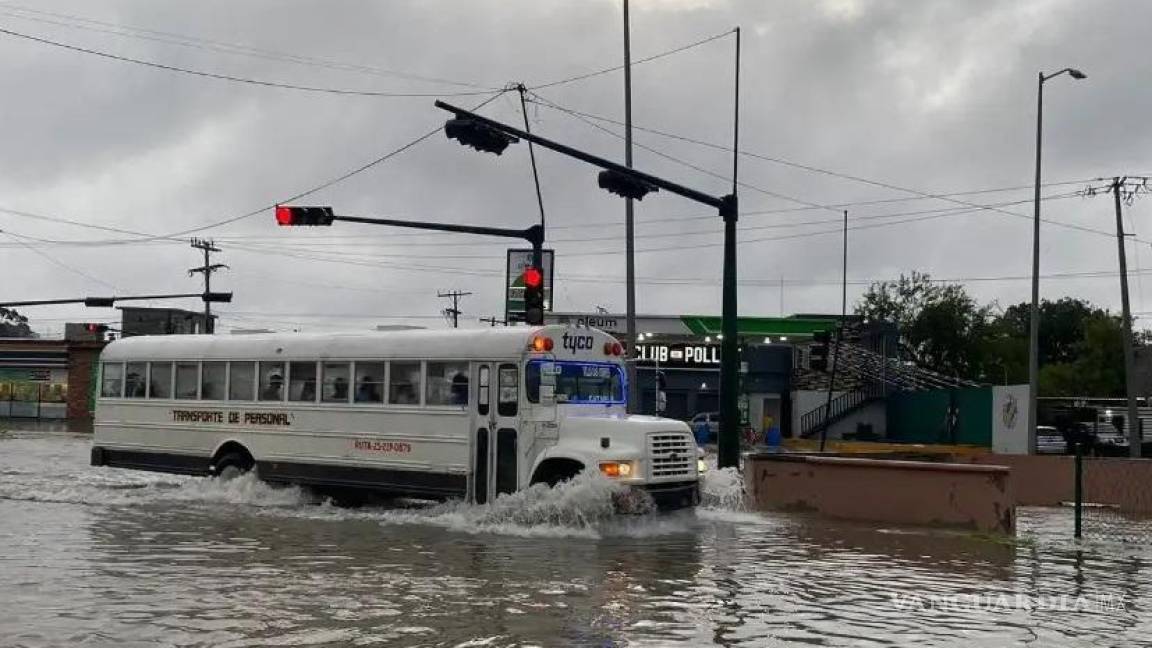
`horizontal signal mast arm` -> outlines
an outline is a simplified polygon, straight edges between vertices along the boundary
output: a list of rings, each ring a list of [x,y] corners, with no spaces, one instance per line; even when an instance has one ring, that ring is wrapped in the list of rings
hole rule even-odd
[[[730,207],[730,199],[726,197],[715,197],[605,159],[512,127],[464,109],[456,107],[438,100],[434,106],[453,113],[458,117],[469,119],[488,127],[531,142],[565,155],[614,172],[643,181],[660,188],[697,202],[710,206],[722,211]]]
[[[502,228],[444,223],[436,223],[391,219],[346,216],[334,215],[333,220],[430,230],[523,239],[533,242],[543,242],[543,230],[538,224],[525,229]]]

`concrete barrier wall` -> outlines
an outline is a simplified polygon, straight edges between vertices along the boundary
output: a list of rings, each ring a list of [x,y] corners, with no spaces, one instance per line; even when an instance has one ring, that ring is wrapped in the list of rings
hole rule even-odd
[[[754,506],[760,509],[808,510],[837,518],[916,525],[944,526],[1010,534],[1014,532],[1014,499],[1008,467],[965,463],[920,462],[807,455],[762,454],[747,457],[745,471],[748,492]]]
[[[997,465],[1010,467],[1017,504],[1029,506],[1056,506],[1074,499],[1074,457],[1061,455],[1009,455],[988,454],[954,458],[955,460],[984,465]],[[1152,514],[1152,460],[1114,457],[1084,457],[1084,499],[1088,502],[1113,505],[1126,513]]]

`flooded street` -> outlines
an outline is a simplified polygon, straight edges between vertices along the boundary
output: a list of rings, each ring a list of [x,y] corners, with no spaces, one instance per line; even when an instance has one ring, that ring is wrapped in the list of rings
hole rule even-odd
[[[801,517],[746,513],[730,502],[734,491],[729,474],[711,474],[711,504],[691,513],[621,519],[607,515],[608,484],[590,479],[551,491],[530,491],[483,508],[456,504],[341,510],[295,489],[273,489],[246,478],[229,482],[87,466],[89,437],[78,434],[0,431],[0,645],[7,646],[514,646],[820,645],[979,646],[1144,646],[1152,644],[1152,552],[1146,546],[1071,542],[1071,515],[1064,510],[1026,509],[1019,513],[1019,539],[1014,543],[961,534],[849,525]]]

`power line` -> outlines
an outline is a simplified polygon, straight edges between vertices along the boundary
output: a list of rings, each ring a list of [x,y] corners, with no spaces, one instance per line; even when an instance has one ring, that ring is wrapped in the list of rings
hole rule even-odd
[[[817,209],[823,209],[838,213],[840,210],[783,194],[754,185],[745,181],[737,181],[736,185],[779,199]],[[673,162],[692,169],[709,176],[726,181],[731,181],[730,177],[717,173],[663,152],[633,141],[631,145]],[[560,111],[590,126],[619,139],[624,140],[625,136],[602,126],[574,112],[562,108],[537,94],[533,94],[539,104],[543,102],[546,106]]]
[[[135,64],[151,68],[195,76],[258,86],[316,93],[324,93],[349,96],[380,97],[387,98],[429,98],[449,96],[472,96],[489,94],[497,90],[491,90],[443,93],[406,93],[359,90],[290,84],[209,72],[187,68],[119,55],[60,42],[11,30],[0,28],[0,34],[6,35],[42,44],[122,62]]]
[[[48,254],[32,246],[25,243],[20,235],[4,230],[0,230],[0,232],[7,235],[28,250],[42,257],[55,265],[84,278],[88,280],[120,292],[117,287],[86,272],[63,262]]]
[[[243,214],[231,217],[201,226],[161,235],[153,235],[140,232],[135,232],[142,238],[98,241],[89,244],[111,245],[136,243],[156,240],[173,239],[219,227],[267,212],[280,204],[293,202],[328,188],[376,166],[404,152],[441,131],[439,124],[436,128],[397,148],[371,161],[332,179],[306,190]],[[472,109],[478,110],[502,95],[505,91],[499,91]],[[40,240],[47,243],[70,243],[73,241],[62,241]],[[80,224],[73,220],[72,224]]]
[[[777,157],[769,156],[741,149],[739,154],[744,156],[790,167],[901,192],[913,194],[925,199],[937,199],[968,207],[979,209],[985,209],[1032,222],[1032,216],[957,199],[947,194],[934,194],[896,185],[799,163]],[[684,136],[634,125],[633,129],[722,151],[729,152],[729,147]],[[540,97],[541,101],[535,103],[566,113],[617,125],[624,125],[617,120],[601,116],[566,108]],[[1040,219],[1055,226],[1073,229],[1104,236],[1115,236],[1109,232],[1062,222]],[[817,206],[824,209],[834,206]],[[1152,243],[1148,241],[1139,241],[1143,243]]]
[[[246,56],[262,59],[280,61],[321,68],[352,72],[479,89],[489,88],[480,84],[457,81],[359,64],[346,63],[258,48],[242,44],[231,43],[170,32],[102,21],[69,14],[38,10],[0,1],[0,7],[7,7],[9,12],[0,11],[0,15],[30,21],[118,36],[163,43],[219,53]],[[47,16],[64,20],[52,20],[37,16]],[[36,14],[32,16],[23,15],[19,12]]]
[[[735,33],[735,28],[722,33],[660,53],[633,61],[631,65],[637,65],[682,52],[728,36]],[[622,70],[625,65],[614,66],[538,85],[529,86],[530,91],[549,88],[574,82]]]
[[[980,209],[948,208],[944,210],[925,210],[905,214],[917,216],[887,222],[858,225],[848,228],[852,230],[872,229],[948,217],[978,213],[985,210]],[[455,254],[441,255],[390,253],[374,253],[370,254],[345,254],[344,257],[434,260],[496,260],[504,257],[499,254]],[[738,241],[738,245],[804,238],[841,233],[841,228],[830,229],[775,236],[754,238],[744,238]],[[636,249],[635,253],[648,253],[678,251],[721,246],[723,242],[699,242],[690,244]],[[611,256],[622,254],[621,250],[598,250],[585,252],[565,252],[564,257]],[[243,250],[273,252],[286,248],[270,243],[249,243]],[[1074,198],[1078,195],[1074,194],[1050,196],[1046,200]],[[900,215],[873,215],[859,219],[893,218]],[[672,234],[673,237],[704,234],[709,232]],[[760,229],[772,229],[771,225],[748,228],[744,231]],[[598,237],[585,240],[567,242],[585,242],[603,240]],[[618,240],[618,237],[608,237],[607,240]]]

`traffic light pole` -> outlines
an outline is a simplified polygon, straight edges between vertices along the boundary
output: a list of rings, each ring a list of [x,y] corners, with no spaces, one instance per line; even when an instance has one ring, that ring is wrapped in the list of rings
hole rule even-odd
[[[437,100],[435,106],[452,113],[459,119],[466,119],[474,123],[539,145],[543,147],[615,173],[626,178],[653,186],[717,209],[725,224],[723,282],[721,379],[722,417],[719,438],[718,467],[738,467],[740,437],[739,433],[738,388],[739,352],[737,322],[737,306],[736,225],[738,213],[737,193],[717,197],[698,191],[518,129]],[[444,231],[468,231],[457,229],[447,229]],[[339,217],[344,220],[354,220],[350,218]]]
[[[117,297],[95,297],[64,299],[5,302],[0,303],[0,307],[16,307],[65,304],[83,304],[89,307],[114,307],[114,302],[190,298],[200,298],[215,302],[230,302],[232,298],[232,293],[199,293],[144,295]]]
[[[534,225],[525,229],[502,228],[444,223],[434,223],[418,221],[333,215],[332,220],[339,221],[438,231],[473,234],[527,240],[532,246],[534,259],[541,259],[544,239],[544,229],[542,225]]]

